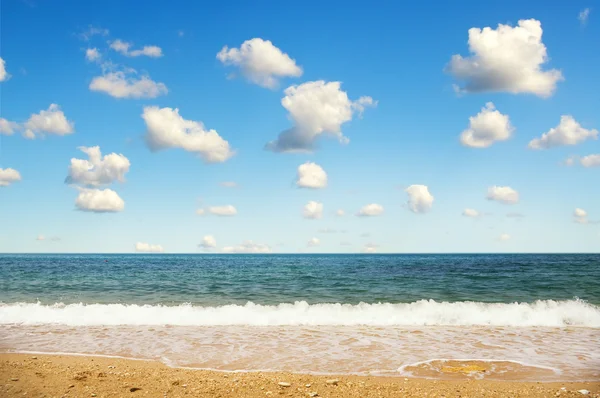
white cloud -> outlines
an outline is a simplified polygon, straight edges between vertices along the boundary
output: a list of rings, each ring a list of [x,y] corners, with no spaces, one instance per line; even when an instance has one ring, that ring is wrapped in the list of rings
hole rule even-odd
[[[314,237],[307,242],[307,246],[310,247],[316,247],[320,245],[320,240],[318,238]]]
[[[408,200],[407,204],[410,210],[415,213],[425,213],[431,210],[433,204],[434,198],[430,193],[427,186],[423,185],[412,185],[405,189],[405,191],[408,195]]]
[[[110,212],[119,212],[123,210],[125,205],[124,201],[119,196],[116,192],[110,189],[97,189],[79,188],[79,192],[74,205],[81,211],[101,213]]]
[[[263,253],[271,253],[272,251],[269,245],[256,243],[252,241],[246,241],[241,244],[236,246],[228,246],[222,248],[222,252],[227,253],[244,253],[248,254]]]
[[[230,205],[225,205],[223,206],[213,206],[208,208],[208,212],[214,215],[221,216],[233,216],[237,214],[237,210],[234,206]]]
[[[545,133],[540,138],[536,138],[531,141],[528,146],[531,149],[547,149],[560,146],[569,146],[576,145],[590,139],[597,139],[599,134],[598,130],[593,129],[589,130],[584,128],[570,115],[563,115],[561,117],[559,125]]]
[[[488,189],[486,199],[491,200],[497,201],[504,204],[515,204],[519,202],[519,193],[511,187],[505,186],[493,186]]]
[[[461,135],[461,143],[465,146],[476,148],[487,148],[497,141],[503,141],[509,139],[515,129],[510,123],[509,117],[496,110],[493,103],[488,102],[484,108],[475,116],[469,118],[470,123],[469,128],[463,131]]]
[[[585,167],[600,167],[600,154],[593,154],[582,157],[580,160],[581,165]]]
[[[223,181],[225,182],[220,182],[219,185],[223,187],[230,188],[237,188],[238,186],[239,185],[235,182],[231,181]]]
[[[279,79],[285,77],[300,77],[303,73],[302,68],[297,65],[294,59],[290,58],[288,54],[284,53],[270,41],[259,38],[254,38],[244,42],[239,48],[229,48],[225,45],[217,55],[217,59],[225,65],[232,65],[240,68],[242,74],[251,82],[260,86],[273,89],[277,87],[279,83]]]
[[[25,122],[23,126],[25,129],[24,136],[31,139],[36,138],[37,135],[52,134],[62,136],[74,133],[74,123],[68,120],[58,104],[51,104],[47,110],[43,110],[36,114],[32,114],[29,119]]]
[[[117,39],[110,43],[110,48],[126,56],[131,57],[146,56],[155,58],[163,56],[162,49],[157,46],[145,46],[141,49],[130,51],[131,43],[125,42],[119,39]]]
[[[383,206],[382,205],[373,203],[374,204],[369,204],[362,207],[356,215],[361,217],[376,216],[383,214],[384,210]]]
[[[548,97],[554,92],[557,82],[563,80],[562,73],[558,69],[542,70],[542,66],[548,61],[547,51],[542,39],[543,30],[540,22],[534,19],[519,20],[516,27],[499,24],[496,30],[490,27],[469,29],[469,49],[472,55],[464,58],[460,55],[454,55],[445,69],[457,79],[465,82],[463,87],[454,86],[458,91],[470,93],[479,92],[493,92],[530,93],[543,97]]]
[[[303,217],[309,219],[318,219],[322,217],[323,209],[323,204],[315,201],[309,201],[303,208]]]
[[[297,174],[297,179],[296,183],[298,187],[305,188],[311,188],[315,189],[326,188],[328,180],[327,175],[323,168],[315,163],[311,162],[306,162],[298,167]]]
[[[363,253],[376,253],[378,248],[379,248],[379,245],[372,243],[367,243],[363,248]]]
[[[203,237],[202,241],[198,246],[206,250],[214,249],[217,245],[216,239],[211,235],[207,235]]]
[[[89,147],[82,146],[77,148],[87,155],[89,160],[72,158],[67,177],[66,182],[72,184],[78,184],[92,186],[106,185],[116,181],[125,182],[125,174],[129,171],[130,163],[128,159],[122,154],[111,153],[102,157],[101,151],[99,146]]]
[[[312,152],[316,147],[316,140],[322,136],[334,136],[343,144],[349,143],[349,139],[342,134],[341,125],[352,120],[353,114],[361,111],[369,102],[373,107],[377,103],[368,97],[363,97],[354,102],[349,99],[346,92],[341,90],[341,82],[326,82],[321,80],[304,83],[300,85],[288,87],[284,92],[286,96],[281,100],[282,105],[289,113],[289,117],[294,123],[293,127],[280,133],[277,139],[268,143],[265,148],[276,152]]]
[[[509,234],[505,233],[501,234],[498,238],[498,240],[503,241],[507,241],[511,239],[511,236]]]
[[[580,208],[576,208],[574,211],[573,216],[574,222],[581,224],[586,224],[589,222],[588,217],[588,215],[586,211]]]
[[[109,30],[99,27],[95,27],[91,25],[89,25],[87,30],[79,34],[79,37],[81,40],[88,41],[95,35],[106,36],[109,34]]]
[[[162,246],[157,244],[151,244],[139,242],[135,244],[135,251],[137,252],[150,253],[160,253],[164,252],[164,250]]]
[[[586,25],[588,20],[589,16],[591,10],[588,8],[587,7],[578,14],[578,18],[580,22],[582,25]]]
[[[86,49],[86,59],[91,62],[97,61],[100,60],[101,56],[97,48],[90,48]]]
[[[11,135],[17,130],[20,128],[19,124],[15,122],[13,122],[3,118],[0,118],[0,134],[7,135]]]
[[[102,75],[93,78],[89,86],[90,90],[99,92],[103,92],[115,98],[155,98],[161,95],[167,94],[168,90],[165,84],[156,82],[149,78],[149,76],[143,76],[137,79],[135,70],[128,70],[127,73],[120,71],[107,72]]]
[[[11,76],[6,70],[5,65],[5,61],[4,59],[0,57],[0,82],[2,82],[8,80]]]
[[[463,210],[462,215],[466,217],[476,218],[481,216],[481,213],[478,211],[474,209],[467,208]]]
[[[335,214],[336,214],[337,217],[341,217],[345,216],[345,211],[342,209],[338,209]]]
[[[44,235],[39,235],[36,237],[36,241],[44,241],[46,239]]]
[[[151,150],[159,150],[169,148],[180,148],[195,153],[199,156],[207,163],[215,163],[224,162],[234,155],[234,151],[230,147],[229,143],[225,140],[214,130],[207,130],[202,122],[187,120],[180,116],[178,108],[159,108],[155,106],[145,107],[142,115],[147,127],[146,141]]]
[[[21,177],[20,173],[16,170],[11,168],[5,168],[7,169],[0,168],[0,187],[5,187],[15,182],[21,181]]]

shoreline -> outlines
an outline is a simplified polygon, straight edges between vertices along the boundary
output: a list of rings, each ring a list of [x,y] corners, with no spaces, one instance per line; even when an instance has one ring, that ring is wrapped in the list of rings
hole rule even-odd
[[[39,353],[0,353],[0,375],[3,382],[0,386],[0,395],[4,397],[31,396],[84,397],[106,397],[135,395],[147,397],[170,397],[189,396],[212,397],[258,397],[279,396],[306,397],[390,397],[394,396],[413,397],[475,397],[479,396],[559,397],[600,397],[600,381],[588,382],[526,382],[461,379],[449,380],[382,376],[330,375],[319,375],[284,372],[233,372],[170,367],[160,362],[152,360],[88,355],[51,355]],[[579,390],[588,390],[589,394],[581,394]]]

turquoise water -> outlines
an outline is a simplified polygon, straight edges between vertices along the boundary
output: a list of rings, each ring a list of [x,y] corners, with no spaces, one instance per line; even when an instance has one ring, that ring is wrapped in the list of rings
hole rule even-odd
[[[490,303],[532,302],[536,300],[569,300],[579,298],[593,304],[600,304],[600,255],[594,254],[395,255],[53,255],[0,255],[0,301],[4,303],[20,302],[63,303],[125,303],[174,305],[184,303],[204,305],[244,304],[249,301],[259,304],[274,304],[304,301],[311,303],[408,303],[424,299],[440,301],[470,301]]]

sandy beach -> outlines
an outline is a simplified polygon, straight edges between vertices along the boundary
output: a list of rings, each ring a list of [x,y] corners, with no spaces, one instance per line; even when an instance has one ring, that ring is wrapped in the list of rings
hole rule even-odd
[[[198,370],[170,368],[158,362],[98,357],[17,354],[0,354],[0,376],[2,380],[0,397],[119,397],[123,396],[166,397],[194,396],[199,397],[262,397],[275,396],[298,397],[577,397],[600,397],[600,382],[531,383],[476,380],[449,380],[409,379],[401,377],[337,376],[321,376],[286,373],[232,373]]]

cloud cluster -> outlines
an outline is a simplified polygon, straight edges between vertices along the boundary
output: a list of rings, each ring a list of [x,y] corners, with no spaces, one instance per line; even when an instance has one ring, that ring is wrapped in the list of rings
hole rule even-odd
[[[202,242],[198,245],[199,247],[204,249],[205,250],[210,250],[216,248],[217,244],[216,239],[211,235],[207,235],[203,237]]]
[[[360,217],[367,217],[378,216],[384,213],[384,209],[382,205],[373,203],[374,204],[369,204],[364,206],[360,209],[356,215]]]
[[[77,147],[88,156],[88,160],[82,159],[72,158],[67,177],[65,182],[71,184],[78,184],[86,186],[94,186],[107,185],[116,181],[125,182],[125,174],[129,171],[130,163],[128,159],[122,154],[111,153],[102,157],[100,146],[88,147]]]
[[[585,8],[585,9],[581,11],[578,15],[578,18],[580,22],[582,25],[586,25],[589,17],[590,12],[590,8]]]
[[[135,50],[130,50],[132,44],[121,40],[117,39],[110,43],[110,48],[115,51],[123,55],[130,57],[146,56],[155,58],[163,56],[162,49],[157,46],[145,46],[141,49]]]
[[[498,237],[499,242],[500,241],[507,241],[511,239],[511,236],[509,234],[505,233],[504,233],[502,234]]]
[[[7,80],[10,78],[10,74],[6,71],[5,63],[4,59],[0,57],[0,82],[2,82]]]
[[[428,187],[424,185],[412,185],[405,189],[405,191],[408,195],[408,200],[407,205],[410,210],[415,213],[425,213],[431,210],[433,204],[434,198],[429,191]]]
[[[98,49],[96,48],[90,48],[86,49],[86,55],[85,53],[86,60],[90,61],[91,62],[99,61],[101,59],[101,55]]]
[[[367,243],[363,248],[363,253],[376,253],[378,248],[380,246],[374,243]]]
[[[13,122],[3,118],[0,118],[0,134],[7,135],[11,135],[20,128],[19,124],[15,122]]]
[[[580,208],[576,208],[573,213],[573,221],[579,224],[598,224],[598,221],[590,221],[588,217],[588,215],[586,211]]]
[[[289,117],[294,123],[293,127],[280,133],[277,139],[268,143],[266,149],[276,152],[312,152],[316,147],[316,141],[322,136],[334,136],[342,143],[348,143],[349,139],[342,134],[341,125],[350,121],[355,113],[361,113],[365,106],[376,106],[376,101],[369,97],[362,97],[357,101],[351,101],[346,92],[341,90],[341,82],[326,82],[321,80],[308,82],[298,85],[289,87],[284,91],[285,95],[281,102],[283,107],[288,111]]]
[[[78,188],[79,193],[75,201],[75,205],[80,211],[99,213],[106,213],[119,212],[124,210],[125,203],[116,192],[110,189],[82,188]]]
[[[307,242],[307,246],[310,247],[316,247],[320,245],[320,240],[318,238],[314,237]]]
[[[246,241],[236,246],[227,246],[222,248],[222,252],[227,253],[240,253],[251,254],[270,253],[273,251],[268,245],[264,244],[256,243],[252,241]]]
[[[0,187],[6,187],[10,185],[15,182],[21,181],[21,177],[20,173],[16,170],[11,168],[5,168],[7,169],[0,168]]]
[[[337,217],[341,217],[345,216],[345,211],[343,209],[340,209],[336,210],[335,214]]]
[[[237,210],[234,206],[230,205],[226,205],[222,206],[213,206],[208,208],[208,212],[214,215],[225,217],[237,215]]]
[[[179,115],[179,110],[170,108],[161,108],[154,106],[144,107],[142,116],[147,127],[146,142],[150,149],[154,151],[170,148],[180,148],[186,151],[194,153],[201,157],[205,163],[215,163],[224,162],[233,156],[234,152],[230,147],[229,143],[225,140],[214,130],[207,130],[201,122],[185,119]]]
[[[463,131],[460,137],[461,143],[465,146],[476,148],[486,148],[490,146],[495,142],[509,139],[515,129],[511,124],[508,116],[501,113],[497,110],[492,102],[488,102],[484,108],[475,116],[469,117],[469,128]]]
[[[296,185],[301,188],[310,188],[315,189],[326,188],[328,180],[327,175],[323,168],[315,163],[311,162],[306,162],[298,167]]]
[[[156,82],[149,78],[151,77],[144,75],[138,78],[136,70],[130,69],[126,71],[106,71],[103,75],[94,77],[90,83],[89,90],[105,93],[115,98],[154,98],[168,93],[168,89],[164,83]]]
[[[561,117],[559,125],[545,133],[540,138],[536,138],[531,141],[528,146],[529,148],[538,150],[561,146],[571,146],[579,144],[587,140],[596,140],[599,134],[598,130],[594,129],[589,130],[584,128],[570,115],[563,115]]]
[[[488,189],[486,199],[489,200],[497,201],[504,204],[515,204],[519,202],[519,193],[511,187],[505,186],[493,186]]]
[[[62,136],[74,133],[74,123],[68,120],[58,104],[51,104],[47,110],[43,110],[36,114],[32,114],[28,120],[23,124],[22,128],[24,129],[23,136],[29,139],[34,139],[38,136],[46,134],[50,134]]]
[[[303,208],[303,217],[307,219],[318,219],[322,217],[323,209],[323,204],[315,201],[309,201]]]
[[[264,87],[273,89],[278,87],[279,79],[285,77],[297,77],[301,76],[303,72],[302,68],[297,65],[295,60],[275,46],[268,40],[264,40],[260,38],[254,38],[244,42],[239,48],[229,48],[225,45],[217,55],[217,59],[225,65],[231,65],[239,68],[243,76],[253,83]]]
[[[163,253],[164,251],[163,247],[161,245],[155,244],[151,244],[139,242],[135,244],[135,251],[137,252],[150,253]]]
[[[467,208],[463,210],[462,215],[466,217],[475,218],[477,218],[481,216],[481,213],[475,209]]]
[[[562,73],[558,69],[542,70],[543,65],[548,61],[547,50],[542,40],[542,29],[540,21],[533,19],[519,21],[516,27],[501,24],[495,29],[488,27],[482,29],[472,28],[468,30],[470,56],[453,55],[450,62],[446,67],[446,71],[452,74],[455,78],[465,82],[463,87],[456,86],[457,91],[469,93],[488,92],[529,93],[542,97],[548,97],[554,92],[557,82],[563,80]]]

